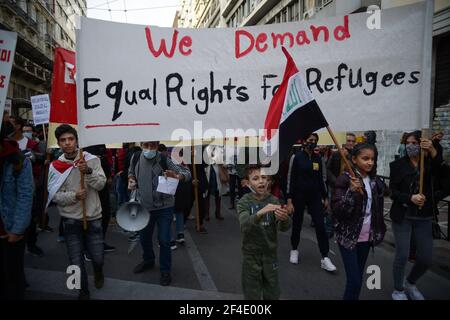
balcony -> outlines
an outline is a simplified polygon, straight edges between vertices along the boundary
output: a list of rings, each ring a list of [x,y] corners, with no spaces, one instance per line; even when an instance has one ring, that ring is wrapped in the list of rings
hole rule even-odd
[[[4,0],[0,2],[0,7],[3,7],[9,10],[12,14],[16,14],[16,12],[17,4],[11,0]]]
[[[39,29],[38,31],[38,23],[32,19],[32,18],[28,16],[28,27],[36,33],[38,33]]]
[[[239,0],[228,0],[223,9],[222,15],[225,19]]]
[[[53,47],[58,46],[58,44],[56,40],[55,40],[53,36],[47,33],[44,38],[45,42],[53,46]]]

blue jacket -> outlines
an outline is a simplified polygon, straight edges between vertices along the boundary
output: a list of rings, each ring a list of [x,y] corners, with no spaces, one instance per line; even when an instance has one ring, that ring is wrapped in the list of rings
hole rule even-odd
[[[18,176],[16,178],[13,174],[13,165],[9,163],[5,163],[2,169],[0,168],[3,172],[0,184],[0,209],[1,217],[7,232],[20,235],[24,234],[30,223],[33,198],[33,181],[32,166],[29,159],[25,159],[23,163],[23,167]]]

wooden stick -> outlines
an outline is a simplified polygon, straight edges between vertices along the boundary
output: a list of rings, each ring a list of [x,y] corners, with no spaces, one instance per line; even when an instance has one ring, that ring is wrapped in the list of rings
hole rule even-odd
[[[352,178],[355,178],[356,176],[349,163],[347,158],[344,154],[342,149],[337,140],[333,132],[329,126],[326,127],[334,143],[338,149],[338,151],[344,161],[345,166],[346,166]]]
[[[46,153],[46,159],[44,167],[44,206],[47,202],[48,198],[48,178],[49,166],[51,158],[51,154],[47,152]],[[44,208],[41,220],[41,226],[44,227],[45,227],[46,223],[46,215],[48,211],[48,208]]]
[[[356,178],[356,176],[352,168],[349,163],[347,158],[344,154],[342,149],[337,140],[333,132],[329,126],[326,127],[334,143],[338,149],[338,151],[340,154],[341,158],[342,158],[347,169],[349,173],[352,178]],[[363,194],[363,190],[361,189],[358,191],[362,194]]]
[[[196,168],[195,159],[195,146],[194,144],[191,148],[192,158],[193,177],[197,182],[194,186],[195,209],[196,213],[196,225],[197,231],[200,231],[200,225],[199,208],[199,204],[198,185],[197,172]]]
[[[82,201],[82,208],[83,224],[83,228],[86,232],[87,228],[87,221],[86,206],[86,202],[84,198]],[[85,174],[81,172],[80,173],[80,185],[83,190],[85,187]],[[80,148],[80,160],[83,160],[84,162],[84,156],[82,148]]]
[[[424,174],[425,151],[421,148],[420,151],[420,168],[419,187],[419,194],[423,194]],[[424,139],[424,138],[428,138],[428,129],[422,129],[421,137]],[[422,207],[419,207],[419,209],[422,209]]]
[[[48,142],[47,141],[47,138],[46,133],[45,126],[46,125],[42,124],[43,129],[44,141]]]

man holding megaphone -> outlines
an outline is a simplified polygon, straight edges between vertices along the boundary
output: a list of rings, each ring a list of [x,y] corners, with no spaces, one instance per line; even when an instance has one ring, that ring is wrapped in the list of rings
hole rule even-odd
[[[128,189],[137,191],[137,197],[144,208],[150,212],[150,220],[148,224],[144,229],[140,231],[140,240],[143,251],[143,261],[133,269],[133,273],[141,273],[154,267],[155,261],[152,238],[155,225],[158,225],[158,235],[160,247],[160,257],[161,285],[166,286],[171,284],[171,250],[170,245],[171,235],[170,231],[174,212],[174,195],[157,191],[161,175],[162,176],[173,178],[183,181],[191,180],[191,175],[189,170],[181,166],[174,164],[171,159],[158,152],[159,141],[141,142],[142,152],[136,152],[133,156],[129,169],[128,176]]]

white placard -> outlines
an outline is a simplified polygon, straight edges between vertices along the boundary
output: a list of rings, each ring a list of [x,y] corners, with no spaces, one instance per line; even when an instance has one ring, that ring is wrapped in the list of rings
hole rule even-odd
[[[322,19],[314,19],[300,22],[240,28],[188,29],[176,28],[164,28],[109,22],[82,17],[81,29],[77,31],[77,85],[79,136],[81,146],[122,141],[175,140],[174,132],[184,129],[195,138],[204,138],[206,129],[218,130],[224,136],[249,136],[248,129],[262,130],[270,101],[274,91],[282,79],[286,62],[280,46],[285,46],[291,54],[330,125],[336,131],[389,130],[425,128],[429,126],[432,7],[432,0],[411,5],[382,10],[379,30],[372,22],[375,16],[366,12]],[[232,129],[244,129],[239,133]]]
[[[32,96],[31,99],[33,115],[34,123],[36,125],[46,124],[49,123],[50,111],[50,99],[48,94],[44,94],[42,95]]]
[[[179,181],[178,179],[173,178],[169,177],[159,176],[158,184],[157,189],[158,192],[173,195],[175,195]]]
[[[0,113],[3,118],[3,114],[5,106],[5,102],[8,91],[8,87],[10,80],[11,69],[13,64],[17,39],[17,33],[8,31],[0,30]],[[0,129],[2,124],[0,123]],[[8,111],[11,113],[11,110]]]
[[[9,115],[11,115],[12,109],[12,101],[11,99],[6,99],[5,101],[5,105],[4,110],[6,113],[7,111]]]

